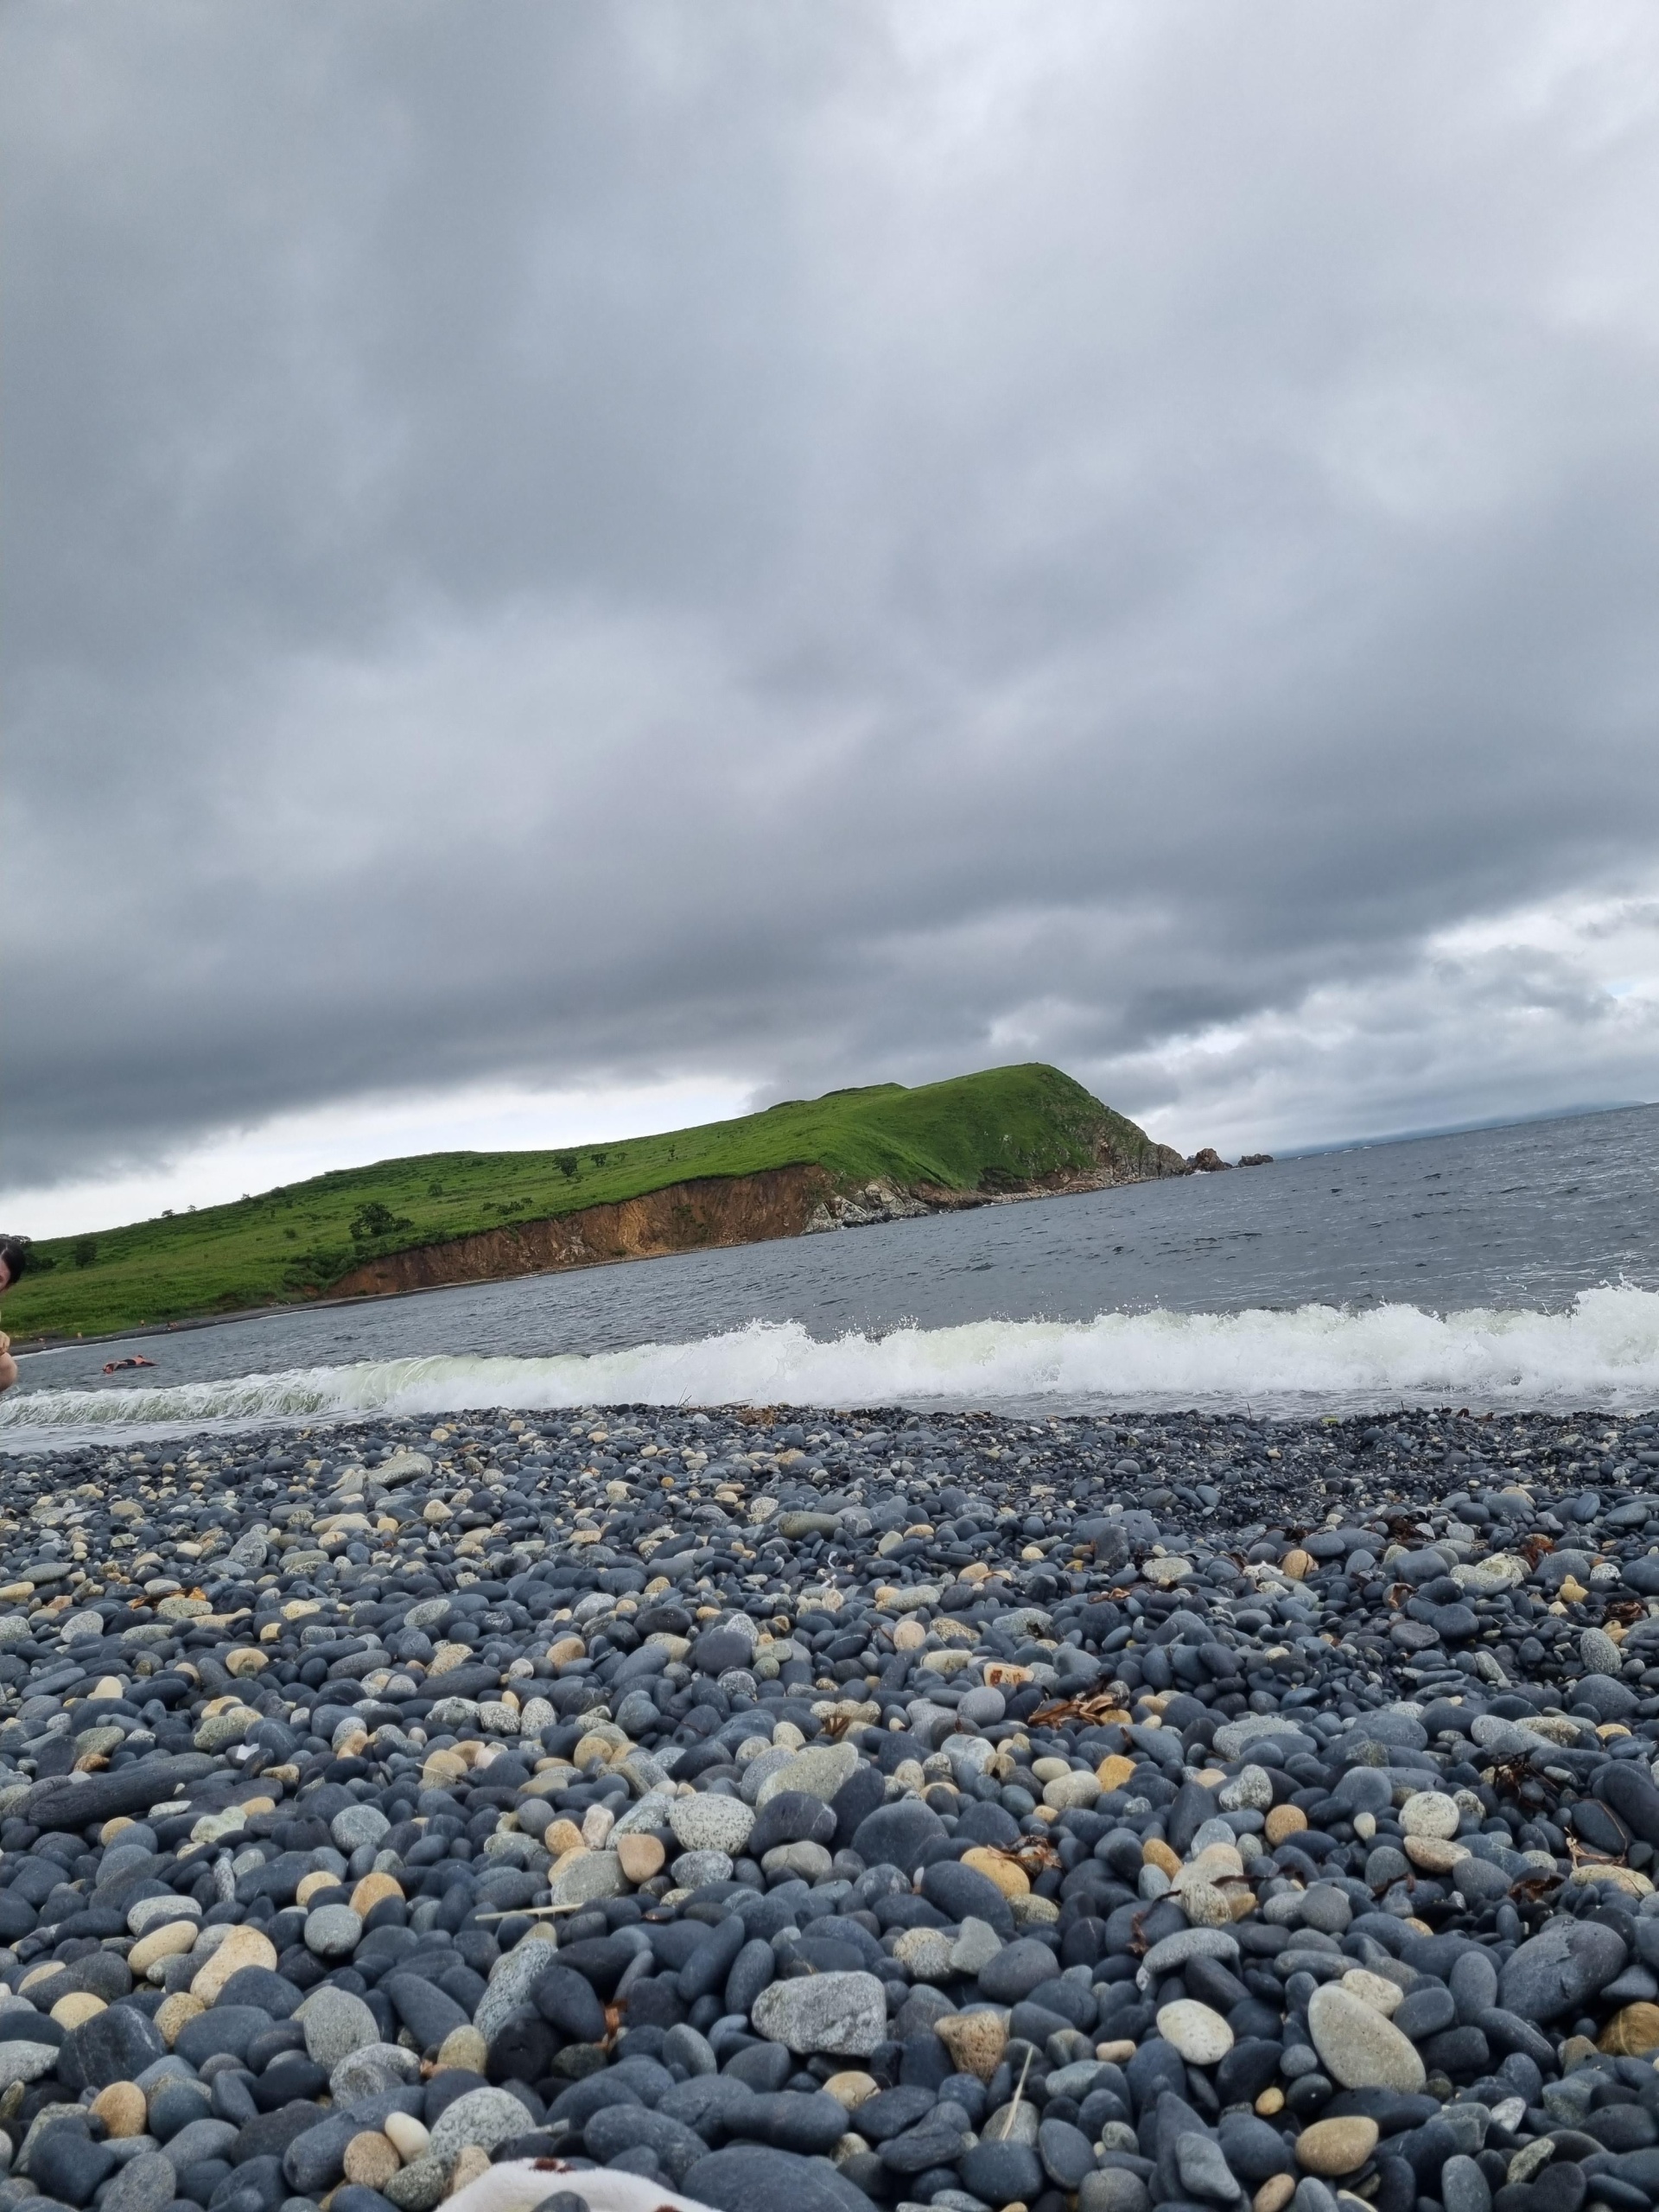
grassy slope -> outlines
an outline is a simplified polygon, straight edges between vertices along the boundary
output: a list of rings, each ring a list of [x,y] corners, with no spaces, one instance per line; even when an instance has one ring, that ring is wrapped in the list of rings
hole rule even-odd
[[[959,1189],[1006,1185],[1065,1169],[1088,1169],[1098,1137],[1133,1158],[1150,1146],[1144,1134],[1055,1069],[1034,1064],[991,1071],[914,1090],[888,1084],[778,1105],[761,1114],[704,1127],[561,1151],[435,1154],[337,1172],[228,1205],[99,1233],[91,1265],[75,1265],[79,1237],[42,1241],[36,1249],[54,1268],[29,1276],[5,1300],[4,1326],[16,1336],[89,1332],[315,1296],[365,1258],[639,1195],[695,1177],[737,1175],[795,1164],[819,1164],[846,1187],[880,1176]]]

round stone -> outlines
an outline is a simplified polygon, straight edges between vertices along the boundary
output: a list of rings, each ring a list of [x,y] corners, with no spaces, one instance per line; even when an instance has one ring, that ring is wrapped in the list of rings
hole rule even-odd
[[[342,1809],[330,1822],[330,1834],[335,1847],[349,1857],[357,1849],[366,1845],[378,1846],[390,1831],[391,1823],[380,1808],[370,1803],[355,1803]]]
[[[726,1853],[714,1850],[699,1850],[683,1853],[671,1863],[671,1878],[678,1888],[694,1891],[707,1885],[730,1881],[733,1872],[733,1860]]]
[[[375,1905],[390,1898],[403,1899],[404,1894],[400,1885],[390,1872],[371,1872],[357,1882],[349,1901],[351,1910],[365,1918]]]
[[[470,2025],[455,2027],[445,2036],[438,2050],[436,2066],[438,2070],[453,2068],[482,2075],[487,2063],[488,2044],[477,2029]]]
[[[1421,2090],[1427,2075],[1422,2059],[1408,2037],[1381,2013],[1337,1984],[1325,1983],[1313,1991],[1308,2003],[1308,2020],[1314,2047],[1327,2072],[1346,2089],[1380,2088],[1414,2094]]]
[[[863,2056],[874,2052],[886,2037],[887,2019],[885,1985],[872,1974],[859,1971],[832,1971],[802,1979],[774,1982],[754,2000],[750,2017],[757,2034],[804,2056],[817,2053]]]
[[[1471,1855],[1467,1847],[1452,1840],[1431,1835],[1408,1834],[1404,1839],[1405,1855],[1412,1864],[1422,1871],[1436,1874],[1449,1873]]]
[[[666,1861],[666,1853],[661,1839],[655,1835],[643,1833],[625,1835],[617,1839],[615,1848],[618,1862],[626,1878],[636,1885],[650,1881],[661,1872]]]
[[[988,2083],[995,2073],[1009,2039],[1007,2016],[998,2012],[987,2010],[944,2016],[934,2021],[933,2031],[950,2056],[957,2071],[975,2075]]]
[[[1340,1986],[1357,1999],[1387,2018],[1391,2017],[1402,2003],[1405,1993],[1397,1984],[1381,1975],[1363,1968],[1352,1968],[1342,1974]]]
[[[1325,2179],[1356,2172],[1373,2155],[1381,2133],[1376,2120],[1355,2116],[1320,2120],[1304,2128],[1294,2145],[1296,2158],[1305,2171]]]
[[[1448,1840],[1457,1835],[1461,1816],[1455,1800],[1446,1793],[1432,1790],[1418,1791],[1408,1799],[1400,1814],[1401,1827],[1407,1836]]]
[[[1155,2015],[1158,2032],[1189,2063],[1198,2066],[1217,2065],[1234,2046],[1235,2036],[1226,2019],[1208,2005],[1193,1999],[1180,1999],[1161,2007]]]
[[[753,1810],[741,1800],[706,1793],[676,1800],[669,1812],[669,1826],[683,1852],[717,1852],[734,1858],[741,1853],[756,1821]]]
[[[422,2121],[403,2112],[392,2112],[383,2123],[383,2131],[403,2160],[407,2163],[424,2155],[429,2148],[429,2133]]]
[[[326,1983],[308,1995],[298,2014],[308,2057],[328,2072],[353,2051],[379,2042],[379,2030],[373,2013],[359,1997]]]
[[[1598,2048],[1604,2053],[1617,2056],[1644,2056],[1659,2050],[1659,2005],[1648,2001],[1637,2001],[1621,2007],[1598,2037]]]
[[[367,2129],[353,2137],[344,2151],[343,2163],[346,2179],[350,2183],[379,2190],[404,2164],[396,2147],[385,2133]]]
[[[1044,1804],[1058,1810],[1090,1807],[1101,1793],[1101,1786],[1094,1773],[1069,1770],[1046,1782],[1043,1789]]]
[[[268,1937],[251,1925],[244,1923],[232,1926],[191,1982],[189,1993],[211,2007],[233,1974],[250,1965],[275,1971],[278,1965],[277,1953]]]
[[[975,1846],[963,1853],[959,1863],[984,1877],[1007,1898],[1023,1897],[1030,1894],[1030,1880],[1022,1869],[995,1849],[987,1846]]]
[[[855,2111],[879,2092],[879,2086],[873,2076],[861,2069],[848,2069],[831,2075],[823,2083],[824,2092],[834,2097],[849,2112]]]
[[[92,2108],[104,2124],[108,2137],[123,2139],[145,2133],[147,2123],[147,2106],[144,2094],[132,2082],[121,2082],[108,2085],[98,2094]]]
[[[317,1907],[308,1914],[304,1924],[303,1940],[308,1949],[324,1959],[343,1959],[352,1955],[363,1935],[363,1919],[348,1905],[336,1904]]]
[[[185,1955],[194,1949],[200,1934],[198,1923],[193,1919],[171,1919],[136,1942],[127,1957],[128,1969],[137,1980],[146,1976],[152,1967],[170,1957]]]
[[[207,2009],[202,1999],[188,1991],[179,1991],[168,1996],[157,2008],[154,2017],[154,2024],[168,2049],[172,2050],[180,2033],[190,2020],[199,2016]]]

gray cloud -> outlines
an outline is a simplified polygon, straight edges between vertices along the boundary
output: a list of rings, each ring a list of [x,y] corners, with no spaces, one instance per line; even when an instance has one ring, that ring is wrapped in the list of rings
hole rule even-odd
[[[1629,1015],[1612,1045],[1585,943],[1450,961],[1435,946],[1478,918],[1614,899],[1652,876],[1659,429],[1651,390],[1658,29],[1635,8],[1574,22],[1530,3],[1358,13],[1281,0],[1227,20],[1206,10],[753,4],[294,9],[139,0],[111,16],[23,0],[5,19],[7,496],[0,506],[10,694],[8,1180],[79,1177],[287,1107],[495,1074],[561,1082],[737,1070],[766,1096],[1040,1052],[1137,1109],[1295,1136],[1535,1104],[1651,1087],[1655,1033]],[[1341,1001],[1344,1047],[1322,1043],[1317,1008]]]

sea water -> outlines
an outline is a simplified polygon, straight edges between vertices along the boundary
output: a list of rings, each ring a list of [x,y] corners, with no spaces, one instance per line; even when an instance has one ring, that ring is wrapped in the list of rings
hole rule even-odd
[[[866,1406],[931,1402],[1066,1410],[1195,1406],[1291,1414],[1401,1405],[1624,1407],[1659,1403],[1659,1108],[1639,1109],[1306,1156],[1264,1166],[785,1241],[290,1313],[25,1357],[19,1388],[0,1403],[0,1449],[235,1423],[626,1403]],[[154,1370],[105,1378],[101,1365],[133,1350],[156,1361]]]

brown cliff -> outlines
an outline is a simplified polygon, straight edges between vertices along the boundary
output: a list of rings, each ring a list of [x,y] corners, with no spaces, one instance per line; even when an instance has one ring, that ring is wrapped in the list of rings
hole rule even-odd
[[[830,1177],[817,1166],[795,1166],[737,1177],[692,1179],[620,1202],[598,1205],[561,1217],[516,1224],[384,1255],[354,1268],[331,1287],[330,1296],[371,1295],[512,1277],[702,1249],[733,1246],[798,1236],[833,1188]]]

